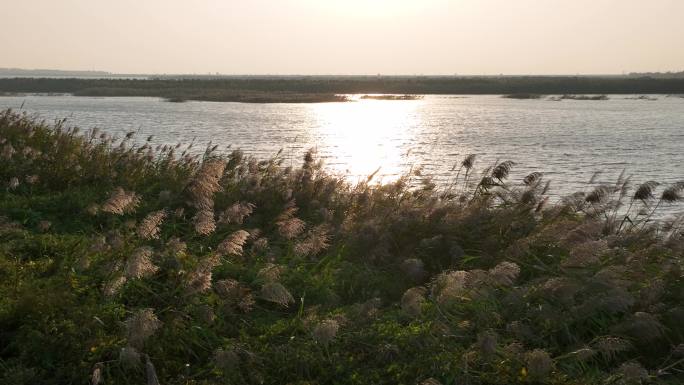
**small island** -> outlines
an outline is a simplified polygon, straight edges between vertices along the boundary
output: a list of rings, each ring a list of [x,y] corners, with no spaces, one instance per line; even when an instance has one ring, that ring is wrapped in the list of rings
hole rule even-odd
[[[391,94],[369,95],[367,94],[360,97],[360,99],[365,100],[384,100],[399,101],[414,100],[418,100],[423,99],[423,95],[417,95],[407,94],[399,95]]]

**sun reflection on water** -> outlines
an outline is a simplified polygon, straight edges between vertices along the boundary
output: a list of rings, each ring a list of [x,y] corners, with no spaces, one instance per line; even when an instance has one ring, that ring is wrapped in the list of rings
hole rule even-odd
[[[421,104],[421,100],[399,101],[377,100],[356,100],[352,102],[342,103],[324,103],[311,106],[311,113],[316,119],[318,128],[312,135],[321,148],[325,148],[330,153],[320,153],[327,166],[346,175],[352,181],[367,177],[379,168],[378,178],[385,182],[394,180],[405,171],[408,150],[405,145],[412,142],[411,138],[415,133],[415,127],[419,126],[420,116],[417,110]]]

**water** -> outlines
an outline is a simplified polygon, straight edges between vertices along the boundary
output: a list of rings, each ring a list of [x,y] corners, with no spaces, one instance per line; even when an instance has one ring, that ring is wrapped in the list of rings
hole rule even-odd
[[[492,96],[430,96],[414,101],[390,101],[362,100],[346,103],[302,104],[254,104],[199,102],[171,103],[155,98],[108,98],[57,96],[0,97],[0,108],[21,108],[49,121],[66,117],[68,123],[85,129],[97,127],[120,136],[136,130],[138,140],[143,141],[150,135],[154,135],[153,143],[170,144],[196,142],[200,151],[210,141],[222,151],[239,148],[260,158],[270,158],[282,149],[287,162],[297,165],[306,149],[315,148],[330,170],[354,180],[370,174],[379,167],[381,180],[389,181],[412,168],[420,167],[442,184],[455,175],[454,166],[468,154],[478,154],[476,165],[482,168],[503,160],[511,160],[517,163],[511,175],[517,181],[532,171],[539,171],[552,180],[552,194],[563,195],[588,188],[586,183],[594,172],[601,171],[600,181],[614,181],[623,169],[636,181],[654,180],[666,183],[684,179],[684,98],[659,96],[655,101],[629,99],[629,95],[613,95],[609,101],[583,101],[515,100]]]

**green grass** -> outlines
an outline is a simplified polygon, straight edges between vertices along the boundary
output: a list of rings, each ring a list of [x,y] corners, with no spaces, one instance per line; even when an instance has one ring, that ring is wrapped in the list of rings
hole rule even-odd
[[[60,124],[49,126],[7,110],[0,117],[0,384],[88,384],[95,375],[104,384],[153,383],[152,372],[165,384],[511,384],[681,383],[684,366],[684,282],[682,276],[683,241],[681,223],[653,222],[659,207],[679,204],[684,184],[629,186],[628,177],[572,196],[557,205],[545,205],[547,184],[541,174],[532,174],[522,183],[506,181],[512,162],[477,171],[475,157],[467,157],[448,188],[440,188],[416,175],[408,175],[393,184],[377,185],[370,179],[355,186],[328,174],[309,152],[299,168],[285,168],[280,158],[257,160],[236,152],[224,157],[207,150],[202,156],[189,156],[186,148],[156,148],[89,132],[83,134]],[[206,212],[216,222],[207,228]]]

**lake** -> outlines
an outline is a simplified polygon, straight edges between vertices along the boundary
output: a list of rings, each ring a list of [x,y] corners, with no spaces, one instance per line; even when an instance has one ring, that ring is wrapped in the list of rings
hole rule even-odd
[[[68,123],[86,129],[96,127],[119,136],[134,130],[140,142],[154,134],[153,142],[160,144],[188,143],[194,140],[198,151],[204,150],[206,143],[218,144],[220,152],[238,148],[261,159],[272,157],[281,149],[288,164],[298,164],[306,149],[314,148],[331,171],[345,174],[351,181],[368,175],[380,168],[378,175],[386,182],[418,166],[438,182],[444,183],[455,174],[454,167],[468,154],[477,154],[476,166],[481,169],[498,161],[511,160],[517,163],[511,175],[514,180],[520,180],[530,172],[539,171],[552,181],[552,195],[563,195],[583,189],[594,172],[601,171],[600,181],[614,181],[623,169],[637,182],[649,180],[672,182],[684,179],[684,98],[653,95],[657,100],[638,99],[633,95],[612,95],[608,101],[565,100],[561,101],[508,99],[497,96],[427,96],[421,100],[397,101],[365,100],[343,103],[297,104],[256,104],[201,102],[170,103],[156,98],[48,96],[0,96],[0,108],[20,108],[49,121],[66,117]]]

